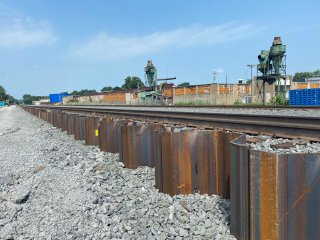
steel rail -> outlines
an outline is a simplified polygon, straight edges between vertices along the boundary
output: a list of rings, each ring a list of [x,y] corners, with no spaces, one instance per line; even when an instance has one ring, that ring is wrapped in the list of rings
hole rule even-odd
[[[127,108],[139,108],[143,107],[154,108],[165,108],[169,109],[190,108],[196,108],[200,109],[204,108],[213,109],[217,108],[218,109],[228,108],[235,109],[256,109],[275,110],[306,110],[304,109],[313,110],[320,110],[320,106],[294,106],[286,105],[282,106],[262,105],[245,105],[247,104],[239,105],[207,105],[195,106],[185,105],[187,106],[180,105],[182,106],[170,105],[104,105],[106,104],[96,105],[79,104],[75,105],[70,105],[68,106],[87,107],[106,107]]]
[[[32,107],[42,109],[57,109],[63,111],[81,113],[91,113],[98,114],[119,115],[128,118],[140,120],[148,120],[156,122],[179,124],[190,126],[206,128],[217,128],[254,134],[264,134],[278,137],[307,139],[313,141],[320,141],[320,117],[302,117],[298,116],[258,115],[240,114],[196,112],[170,111],[159,111],[151,110],[153,111],[134,109],[110,109],[103,106],[47,106],[29,106]]]

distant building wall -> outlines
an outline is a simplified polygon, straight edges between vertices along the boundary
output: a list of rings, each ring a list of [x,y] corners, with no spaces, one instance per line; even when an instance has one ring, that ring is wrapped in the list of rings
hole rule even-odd
[[[309,82],[292,82],[291,88],[292,90],[301,89],[307,89],[316,88],[320,88],[320,81],[316,82],[311,82],[311,81]]]
[[[239,102],[244,103],[248,100],[247,96],[251,94],[251,90],[250,85],[246,84],[209,84],[205,85],[201,85],[185,87],[173,88],[173,104],[182,103],[196,102],[202,104],[210,104],[214,105],[219,104],[230,105]]]

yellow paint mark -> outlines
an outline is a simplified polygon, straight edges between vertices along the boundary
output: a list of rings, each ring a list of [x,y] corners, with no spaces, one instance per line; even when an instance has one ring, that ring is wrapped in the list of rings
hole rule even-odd
[[[99,136],[99,130],[95,130],[95,135],[96,137]]]

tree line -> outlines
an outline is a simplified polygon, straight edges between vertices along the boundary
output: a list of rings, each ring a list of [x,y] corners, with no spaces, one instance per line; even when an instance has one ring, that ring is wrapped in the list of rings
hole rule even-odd
[[[293,76],[293,81],[296,82],[304,82],[305,80],[305,79],[317,77],[320,77],[320,69],[317,70],[313,72],[299,72],[295,73],[294,78]]]
[[[9,104],[13,104],[17,102],[17,100],[12,96],[8,94],[3,86],[0,86],[0,102],[7,102]]]

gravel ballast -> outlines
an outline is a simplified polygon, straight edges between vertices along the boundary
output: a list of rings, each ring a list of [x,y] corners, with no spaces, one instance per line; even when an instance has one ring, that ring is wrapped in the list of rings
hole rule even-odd
[[[320,153],[320,143],[318,142],[308,143],[310,142],[302,142],[297,139],[272,138],[269,136],[262,135],[258,137],[261,141],[254,143],[248,143],[248,145],[251,149],[259,151],[282,154],[290,154],[299,153],[303,154],[312,153]],[[252,136],[247,135],[247,139],[253,138],[252,137]]]
[[[268,109],[252,108],[236,108],[228,107],[224,108],[214,107],[148,107],[142,106],[136,107],[116,106],[118,107],[98,105],[98,109],[129,110],[155,111],[181,112],[209,113],[226,114],[232,114],[237,115],[241,114],[250,115],[263,115],[274,116],[301,117],[316,118],[320,118],[320,111],[317,109],[295,109],[285,108],[281,109],[277,108],[272,109],[272,106]],[[89,105],[83,105],[80,107],[88,108],[93,107]]]
[[[0,239],[235,239],[230,233],[230,203],[226,200],[216,196],[200,195],[178,196],[172,197],[158,192],[154,187],[154,169],[143,167],[133,170],[123,168],[123,164],[119,162],[118,154],[105,153],[100,151],[97,147],[87,146],[41,120],[16,107],[5,107],[0,112]]]

